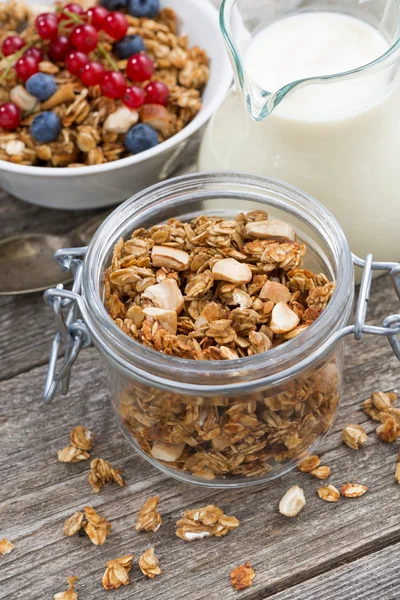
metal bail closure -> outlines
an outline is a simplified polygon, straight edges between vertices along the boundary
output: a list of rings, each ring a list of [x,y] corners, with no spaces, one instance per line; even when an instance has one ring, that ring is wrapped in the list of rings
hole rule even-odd
[[[64,396],[68,392],[71,369],[81,349],[89,345],[91,341],[90,335],[85,324],[79,317],[79,310],[77,302],[81,288],[83,262],[80,257],[84,256],[87,248],[81,248],[60,250],[55,253],[54,260],[59,263],[63,270],[72,270],[74,281],[72,291],[64,290],[63,285],[59,284],[55,288],[47,290],[44,294],[44,301],[53,308],[58,324],[58,331],[52,343],[43,399],[45,403],[49,403],[54,397],[61,382],[61,392]],[[62,343],[64,344],[64,358],[61,367],[57,371],[57,363]]]
[[[384,319],[382,327],[373,326],[369,326],[365,324],[372,280],[372,271],[377,270],[388,271],[390,274],[391,282],[400,301],[400,264],[387,262],[374,262],[372,254],[368,254],[365,260],[363,260],[353,254],[353,264],[363,268],[363,274],[359,292],[359,296],[356,313],[356,320],[353,329],[354,336],[356,340],[361,340],[364,334],[368,334],[386,336],[397,359],[400,360],[400,342],[396,336],[400,333],[400,314],[394,314],[389,316]]]

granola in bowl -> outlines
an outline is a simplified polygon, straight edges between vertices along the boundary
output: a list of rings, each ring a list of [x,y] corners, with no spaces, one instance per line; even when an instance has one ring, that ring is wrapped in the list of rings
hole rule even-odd
[[[110,316],[123,332],[144,346],[168,356],[206,362],[248,360],[256,355],[265,355],[304,333],[320,316],[328,304],[335,286],[323,273],[314,273],[302,267],[307,246],[298,239],[293,228],[284,222],[273,219],[264,211],[258,210],[229,219],[202,214],[188,222],[172,219],[150,229],[141,228],[133,232],[130,239],[120,239],[115,248],[111,265],[105,273],[105,300]],[[299,459],[332,422],[338,403],[338,378],[335,355],[330,355],[312,368],[288,382],[273,388],[240,396],[208,397],[179,395],[136,383],[121,390],[116,406],[125,427],[135,438],[142,451],[163,465],[205,480],[258,477],[270,472],[282,461]]]
[[[202,106],[201,94],[209,75],[207,52],[196,46],[191,46],[187,35],[178,31],[178,17],[171,8],[162,8],[150,17],[138,16],[129,6],[121,12],[109,10],[104,6],[79,3],[55,3],[50,12],[38,14],[34,6],[25,5],[22,0],[12,0],[7,4],[1,4],[0,11],[2,57],[0,64],[0,160],[26,166],[75,167],[105,164],[147,150],[172,137],[192,121]]]

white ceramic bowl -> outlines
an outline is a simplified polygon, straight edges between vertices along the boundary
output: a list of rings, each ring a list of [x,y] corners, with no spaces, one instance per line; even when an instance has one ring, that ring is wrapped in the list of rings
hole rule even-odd
[[[119,203],[144,188],[168,177],[181,154],[188,151],[188,145],[191,141],[191,152],[196,152],[192,145],[198,146],[201,136],[197,133],[193,140],[193,135],[202,128],[226,96],[232,80],[232,71],[219,28],[218,11],[208,0],[161,0],[161,5],[170,7],[175,10],[179,18],[179,31],[188,33],[191,46],[198,45],[206,50],[210,58],[210,78],[203,95],[203,107],[193,120],[180,132],[158,146],[137,155],[100,165],[72,168],[53,168],[17,165],[0,160],[0,185],[9,193],[33,204],[62,209],[89,209]],[[45,0],[47,4],[53,4],[52,0]]]

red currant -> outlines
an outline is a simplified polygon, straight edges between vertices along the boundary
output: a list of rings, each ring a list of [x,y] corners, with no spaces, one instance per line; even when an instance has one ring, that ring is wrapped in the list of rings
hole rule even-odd
[[[80,51],[88,53],[92,51],[97,47],[98,39],[97,32],[93,25],[85,24],[83,25],[79,25],[75,27],[70,36],[70,39],[74,47]]]
[[[48,49],[48,53],[49,57],[55,61],[63,61],[67,53],[72,50],[72,46],[70,41],[67,36],[61,35],[50,42],[49,48]]]
[[[122,101],[124,105],[131,109],[137,109],[141,107],[144,103],[145,99],[145,93],[143,89],[137,86],[133,86],[126,88],[125,92],[122,98]]]
[[[21,117],[19,108],[14,104],[10,102],[0,105],[0,128],[7,130],[14,130],[19,126]]]
[[[58,21],[56,15],[52,13],[42,13],[36,18],[35,23],[36,29],[40,37],[44,40],[49,40],[54,39],[57,35],[58,25]]]
[[[169,95],[169,90],[167,86],[163,82],[157,81],[153,81],[148,84],[145,88],[146,96],[145,103],[150,104],[159,104],[165,106],[167,103]]]
[[[104,21],[103,30],[114,39],[118,40],[124,37],[128,29],[128,23],[127,19],[124,14],[114,11],[108,14]]]
[[[70,73],[74,75],[78,75],[89,61],[89,59],[86,54],[78,51],[72,51],[67,55],[65,60],[67,69]]]
[[[89,61],[83,68],[80,73],[79,76],[82,82],[87,86],[93,86],[101,83],[105,72],[105,70],[102,64],[96,61]]]
[[[25,43],[23,39],[18,35],[11,35],[4,39],[1,45],[1,50],[4,56],[9,56],[13,54],[19,50],[24,47]]]
[[[14,67],[17,75],[19,79],[25,81],[34,74],[38,72],[38,62],[33,56],[25,55],[20,58],[16,63]]]
[[[126,69],[128,77],[135,82],[142,82],[148,80],[153,74],[155,69],[153,60],[149,56],[145,54],[136,54],[129,57]]]
[[[86,14],[89,18],[89,22],[98,30],[104,29],[103,28],[106,17],[109,15],[109,11],[105,7],[98,5],[100,6],[95,6],[88,9]]]
[[[35,47],[31,47],[33,48],[29,48],[24,54],[25,56],[29,56],[33,57],[36,61],[38,63],[42,61],[43,60],[43,56],[42,52],[39,48]]]
[[[122,97],[125,91],[126,87],[126,80],[124,76],[119,72],[113,71],[109,71],[104,74],[102,81],[100,85],[102,93],[107,97],[116,99]]]
[[[73,3],[69,3],[63,7],[63,11],[59,16],[59,21],[64,20],[66,20],[70,18],[68,14],[66,14],[66,12],[73,13],[78,15],[82,15],[84,14],[84,10],[83,9],[80,5]]]

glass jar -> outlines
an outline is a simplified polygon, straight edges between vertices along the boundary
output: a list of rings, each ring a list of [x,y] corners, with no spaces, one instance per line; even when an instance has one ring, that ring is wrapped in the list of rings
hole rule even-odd
[[[52,305],[60,321],[61,329],[54,342],[45,394],[46,401],[53,397],[60,381],[67,381],[69,372],[80,348],[92,339],[107,366],[112,403],[121,429],[140,455],[163,471],[179,479],[208,486],[235,487],[264,483],[290,470],[311,451],[331,426],[338,408],[342,391],[343,353],[343,337],[350,332],[360,336],[366,329],[364,323],[371,271],[372,257],[368,261],[355,326],[348,326],[354,295],[352,256],[342,230],[333,216],[320,204],[303,192],[288,185],[257,176],[214,173],[180,177],[154,186],[129,199],[112,213],[98,230],[88,248],[62,250],[56,253],[56,260],[76,274],[73,292],[58,288],[45,292],[45,300]],[[303,267],[317,273],[321,271],[335,281],[336,289],[328,305],[316,322],[295,338],[267,352],[249,357],[224,361],[197,361],[168,356],[141,345],[122,331],[109,316],[104,305],[104,274],[111,261],[114,246],[121,237],[127,238],[134,229],[151,227],[172,217],[187,221],[204,213],[231,218],[240,213],[260,209],[293,225],[300,240],[308,245]],[[397,341],[394,336],[400,331],[399,314],[383,327],[373,328],[388,336],[394,348]],[[67,346],[64,364],[57,374],[55,365],[58,348],[64,338]],[[70,310],[65,322],[62,317],[64,308]],[[394,270],[399,267],[393,263],[383,268]]]

